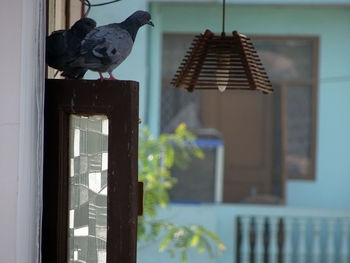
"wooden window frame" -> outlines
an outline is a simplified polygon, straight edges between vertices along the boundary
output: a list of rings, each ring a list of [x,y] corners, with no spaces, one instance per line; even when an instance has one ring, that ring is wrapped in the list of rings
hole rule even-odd
[[[47,18],[47,28],[48,34],[55,30],[67,29],[75,23],[79,19],[84,16],[84,5],[82,1],[76,0],[46,0]]]
[[[51,79],[46,81],[45,100],[44,169],[43,208],[42,243],[42,262],[59,263],[67,262],[68,222],[68,213],[69,133],[69,114],[93,115],[98,114],[106,115],[109,120],[108,153],[108,184],[107,207],[107,263],[117,262],[130,263],[136,263],[136,254],[138,199],[138,185],[137,181],[138,165],[138,83],[133,81],[121,81],[55,80]]]
[[[50,35],[54,31],[58,30],[67,29],[71,27],[74,23],[84,16],[84,9],[85,7],[82,1],[76,0],[46,0],[46,35]],[[64,77],[60,77],[60,75],[56,75],[56,70],[50,67],[46,66],[46,73],[47,77],[52,78],[58,78],[62,79]]]
[[[319,78],[319,54],[320,38],[317,36],[311,36],[289,35],[286,36],[282,35],[274,36],[276,35],[250,35],[253,41],[258,40],[304,40],[312,41],[313,59],[313,78],[310,80],[301,79],[299,80],[292,80],[280,81],[272,80],[272,83],[282,86],[282,141],[283,165],[282,164],[284,177],[287,179],[304,180],[315,180],[316,176],[316,153],[317,147],[316,143],[317,137],[317,118],[318,100]],[[286,85],[302,85],[309,84],[312,88],[312,109],[311,139],[310,172],[304,176],[299,176],[292,174],[288,174],[285,163],[286,163],[286,154],[287,156],[286,147],[287,125],[286,112]]]

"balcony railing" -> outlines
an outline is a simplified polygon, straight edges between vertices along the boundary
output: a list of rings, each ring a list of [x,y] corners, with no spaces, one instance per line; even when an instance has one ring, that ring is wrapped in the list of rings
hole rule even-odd
[[[318,263],[350,263],[349,250],[349,235],[350,211],[319,209],[296,209],[288,207],[248,206],[239,206],[234,216],[235,250],[235,259],[237,263],[256,262],[260,263],[265,262],[272,263],[276,262],[291,263],[307,263],[311,262]]]

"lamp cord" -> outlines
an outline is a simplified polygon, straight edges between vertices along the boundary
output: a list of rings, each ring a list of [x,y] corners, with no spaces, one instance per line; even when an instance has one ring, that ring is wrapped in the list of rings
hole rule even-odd
[[[222,16],[222,31],[221,35],[224,36],[225,36],[225,2],[227,1],[223,0]]]
[[[100,6],[107,5],[117,2],[122,1],[120,0],[114,0],[110,1],[97,4],[91,4],[90,0],[79,0],[84,4],[82,5],[87,6],[87,10],[84,13],[84,17],[86,17],[90,11],[91,7],[95,7]]]

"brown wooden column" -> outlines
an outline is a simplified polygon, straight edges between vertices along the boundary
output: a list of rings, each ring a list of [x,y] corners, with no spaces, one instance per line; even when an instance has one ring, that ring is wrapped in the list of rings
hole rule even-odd
[[[47,80],[45,94],[44,181],[43,197],[42,262],[59,263],[67,262],[68,204],[68,173],[69,165],[68,161],[69,118],[70,114],[87,115],[103,114],[107,116],[109,121],[108,150],[108,183],[107,206],[107,262],[136,263],[136,242],[137,238],[138,186],[137,182],[138,164],[138,83],[133,81],[51,80]]]

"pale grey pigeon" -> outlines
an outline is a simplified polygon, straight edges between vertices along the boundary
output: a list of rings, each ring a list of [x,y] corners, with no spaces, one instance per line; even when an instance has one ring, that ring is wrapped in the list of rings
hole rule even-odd
[[[88,33],[81,44],[80,57],[70,64],[70,66],[75,67],[87,68],[100,74],[100,79],[105,79],[102,74],[102,72],[108,72],[110,76],[108,79],[113,80],[115,79],[111,72],[127,58],[131,51],[139,28],[146,24],[154,26],[151,20],[151,15],[145,11],[136,11],[124,21],[120,23],[115,23],[97,27]]]
[[[93,19],[89,18],[82,18],[75,23],[69,30],[59,30],[55,31],[46,38],[46,63],[51,67],[63,72],[61,75],[71,79],[81,79],[88,69],[84,67],[71,67],[70,64],[77,59],[80,55],[81,46],[81,42],[85,37],[92,29],[96,27],[96,23]]]

